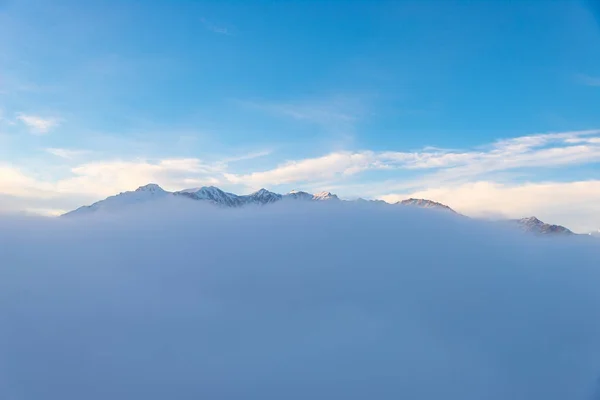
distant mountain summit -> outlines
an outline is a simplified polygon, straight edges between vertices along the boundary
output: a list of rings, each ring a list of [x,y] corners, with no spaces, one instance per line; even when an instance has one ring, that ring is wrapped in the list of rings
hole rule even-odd
[[[283,198],[288,199],[298,200],[313,201],[327,201],[329,200],[338,201],[340,200],[337,195],[333,194],[329,192],[323,192],[315,194],[311,194],[303,191],[298,191],[294,190],[284,195],[283,194]]]
[[[101,211],[120,211],[125,208],[157,200],[178,198],[199,201],[225,208],[234,208],[252,205],[263,206],[279,202],[283,200],[290,202],[349,202],[341,199],[336,195],[326,191],[315,194],[302,191],[295,190],[283,195],[272,192],[264,188],[247,195],[239,195],[227,192],[213,186],[200,187],[173,192],[166,191],[156,184],[151,183],[140,187],[133,191],[123,192],[87,206],[83,206],[62,215],[66,217],[89,214]],[[525,231],[537,234],[570,235],[575,234],[564,226],[547,224],[534,217],[508,221]],[[410,198],[393,204],[397,206],[416,207],[427,209],[444,211],[460,215],[450,207],[441,203],[425,199]],[[386,202],[379,200],[366,200],[359,198],[351,203],[379,204],[390,206]],[[593,236],[600,236],[600,230],[596,233],[589,233]]]
[[[263,205],[277,202],[282,199],[282,195],[267,190],[263,188],[249,195],[243,196],[238,196],[238,198],[242,199],[242,204],[245,205],[250,204]]]
[[[283,196],[284,199],[301,200],[303,200],[308,201],[313,200],[314,195],[306,192],[302,191],[293,190]]]
[[[340,200],[337,195],[333,194],[329,192],[320,192],[322,193],[318,193],[313,196],[313,200],[322,201],[338,201]]]
[[[521,218],[523,219],[512,220],[512,222],[517,224],[522,230],[533,233],[545,235],[550,234],[573,235],[574,233],[570,230],[562,226],[558,225],[554,225],[545,223],[535,217]]]
[[[208,187],[202,187],[198,189],[188,189],[172,193],[176,196],[186,197],[195,200],[207,201],[213,204],[226,207],[240,207],[246,205],[253,204],[262,205],[276,202],[282,199],[282,195],[271,192],[265,189],[261,189],[248,195],[238,195],[222,191],[222,190],[213,186]]]
[[[411,206],[423,208],[427,208],[443,210],[452,212],[457,213],[453,209],[444,204],[429,200],[423,199],[410,198],[396,203],[396,204],[404,206]]]
[[[92,205],[80,207],[63,215],[68,216],[87,214],[99,211],[99,210],[110,211],[116,211],[131,205],[144,203],[155,200],[167,198],[173,194],[166,191],[156,184],[148,184],[139,187],[134,191],[123,192],[92,204]]]
[[[227,206],[230,207],[236,207],[242,205],[240,198],[234,194],[225,192],[220,189],[213,186],[208,187],[203,187],[195,189],[188,189],[180,191],[174,193],[174,195],[186,197],[195,200],[202,200],[210,202],[214,204]]]
[[[136,192],[140,193],[140,192],[157,194],[168,193],[158,185],[156,184],[151,183],[146,185],[138,187],[135,191]]]

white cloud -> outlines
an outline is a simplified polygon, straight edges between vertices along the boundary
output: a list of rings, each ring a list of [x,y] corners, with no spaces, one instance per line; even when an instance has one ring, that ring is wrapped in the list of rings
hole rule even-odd
[[[90,151],[84,150],[68,149],[60,148],[47,148],[46,151],[47,152],[60,158],[70,160],[90,153],[88,152]]]
[[[199,184],[219,184],[215,177],[221,174],[221,167],[202,163],[199,159],[191,158],[185,159],[165,159],[154,162],[145,160],[131,161],[101,161],[78,165],[70,170],[75,177],[63,179],[57,182],[56,189],[63,193],[86,193],[92,195],[110,195],[123,191],[132,190],[139,186],[152,182],[159,183],[167,189],[180,189],[192,182]]]
[[[231,182],[240,183],[244,182],[253,186],[264,186],[308,182],[324,179],[341,178],[368,170],[399,169],[418,171],[423,170],[435,171],[427,176],[428,181],[435,180],[441,182],[453,179],[477,176],[492,172],[528,167],[546,167],[581,164],[600,161],[600,130],[589,130],[569,132],[533,135],[498,141],[481,150],[473,151],[449,151],[431,150],[416,152],[374,152],[370,151],[348,152],[336,152],[320,157],[287,162],[271,170],[238,175],[230,173],[225,176]],[[584,140],[573,146],[572,140]]]
[[[35,115],[21,113],[17,115],[17,119],[24,123],[28,127],[32,133],[39,134],[46,134],[52,129],[56,127],[60,124],[60,120],[56,118],[46,118]]]
[[[486,217],[519,218],[531,216],[535,216],[549,223],[561,224],[579,233],[586,233],[600,228],[600,180],[591,180],[587,181],[509,184],[485,181],[480,181],[453,186],[432,187],[412,192],[385,195],[380,198],[391,203],[411,197],[428,199],[441,202],[448,205],[457,211],[473,217]]]
[[[594,137],[590,138],[571,138],[566,140],[567,143],[583,143],[596,144],[600,144],[600,137]]]
[[[0,193],[7,195],[29,198],[52,197],[75,195],[96,199],[132,189],[150,182],[159,183],[167,189],[176,190],[189,185],[196,186],[206,184],[217,185],[220,181],[214,176],[219,176],[221,166],[203,164],[199,159],[165,159],[153,162],[145,160],[127,161],[100,161],[81,164],[70,169],[71,176],[52,181],[42,180],[34,177],[13,166],[0,166]]]
[[[52,196],[53,190],[53,185],[39,181],[20,170],[20,169],[10,165],[4,165],[0,164],[0,193],[15,196],[25,197],[36,196],[40,196],[43,192]]]
[[[352,153],[348,152],[338,152],[321,157],[296,161],[291,161],[269,171],[259,172],[243,175],[239,175],[228,173],[224,175],[231,183],[244,184],[251,186],[260,186],[277,185],[311,181],[335,177],[336,174],[352,175],[369,168],[375,167],[378,163],[373,152]]]
[[[261,150],[263,151],[258,151],[230,157],[227,157],[220,162],[224,163],[224,164],[250,160],[258,158],[265,157],[273,153],[272,152],[271,150]]]

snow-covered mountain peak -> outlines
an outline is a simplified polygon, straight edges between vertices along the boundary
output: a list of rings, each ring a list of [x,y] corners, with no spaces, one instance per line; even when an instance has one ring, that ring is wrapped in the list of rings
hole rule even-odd
[[[187,197],[196,200],[203,200],[211,202],[218,205],[230,207],[236,207],[242,205],[240,198],[234,194],[225,192],[218,188],[213,186],[206,186],[204,187],[184,190],[174,193],[177,195]]]
[[[219,195],[225,193],[225,192],[218,188],[213,186],[203,186],[203,187],[192,189],[187,190],[187,192],[192,193],[196,193],[200,194],[200,193],[208,195],[210,194],[213,195]]]
[[[543,224],[543,222],[536,217],[534,216],[530,216],[532,217],[527,217],[519,219],[520,223],[537,224],[535,225]]]
[[[307,192],[297,190],[293,190],[288,193],[284,195],[284,198],[298,200],[312,200],[314,195]]]
[[[313,198],[315,200],[339,200],[338,196],[329,192],[325,191],[324,191],[314,195]]]
[[[138,187],[136,190],[123,192],[109,197],[103,200],[98,201],[88,206],[82,206],[75,210],[69,212],[63,215],[69,216],[88,214],[102,210],[111,212],[120,210],[133,205],[152,201],[166,198],[172,194],[166,191],[156,184],[149,184]]]
[[[244,196],[240,196],[243,202],[247,204],[264,204],[273,203],[278,201],[282,199],[282,195],[269,191],[263,188],[249,195]]]
[[[135,191],[136,192],[140,192],[159,193],[165,193],[167,192],[158,185],[159,184],[150,183],[143,186],[138,187]]]

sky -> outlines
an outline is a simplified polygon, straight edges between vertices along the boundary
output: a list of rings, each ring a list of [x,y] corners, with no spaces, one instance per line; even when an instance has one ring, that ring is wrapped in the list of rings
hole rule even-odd
[[[600,249],[594,238],[583,236],[536,237],[508,226],[410,207],[381,207],[375,203],[276,203],[271,206],[225,209],[177,198],[109,215],[92,214],[78,218],[0,216],[0,398],[25,400],[238,399],[258,400],[403,399],[426,400],[600,400],[600,294],[598,290]]]
[[[151,182],[170,190],[212,185],[243,195],[263,187],[280,193],[295,189],[313,192],[328,190],[348,199],[359,197],[395,201],[410,197],[423,197],[444,203],[467,215],[490,218],[512,218],[532,216],[582,232],[600,229],[600,8],[592,1],[469,2],[465,1],[148,1],[0,0],[0,211],[57,214]]]

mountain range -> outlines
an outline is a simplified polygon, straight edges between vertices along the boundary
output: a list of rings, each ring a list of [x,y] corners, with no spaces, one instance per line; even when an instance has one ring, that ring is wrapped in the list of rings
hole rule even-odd
[[[219,207],[230,208],[242,207],[250,205],[266,205],[282,201],[337,202],[347,201],[341,199],[336,195],[329,192],[323,192],[315,194],[295,190],[285,194],[279,194],[263,189],[247,195],[239,195],[227,192],[213,186],[189,189],[172,192],[166,191],[156,184],[151,183],[140,187],[133,191],[123,192],[87,206],[83,206],[62,215],[64,217],[70,217],[89,214],[99,211],[117,211],[129,206],[148,202],[173,196],[208,203]],[[574,235],[572,231],[562,226],[545,223],[534,217],[512,220],[507,221],[517,226],[524,231],[542,235]],[[450,207],[441,203],[425,199],[410,198],[393,204],[389,204],[380,200],[370,200],[358,199],[352,201],[359,202],[379,203],[389,205],[417,207],[459,214]]]
[[[341,201],[337,196],[328,192],[313,194],[301,191],[292,191],[283,195],[262,189],[248,195],[238,195],[224,191],[213,186],[189,189],[173,192],[166,191],[156,184],[148,184],[138,188],[134,191],[123,192],[87,206],[83,206],[67,213],[62,216],[69,216],[85,214],[101,210],[108,211],[115,211],[127,206],[146,202],[172,196],[210,203],[217,206],[229,208],[241,207],[249,205],[266,205],[284,200],[317,201]]]

